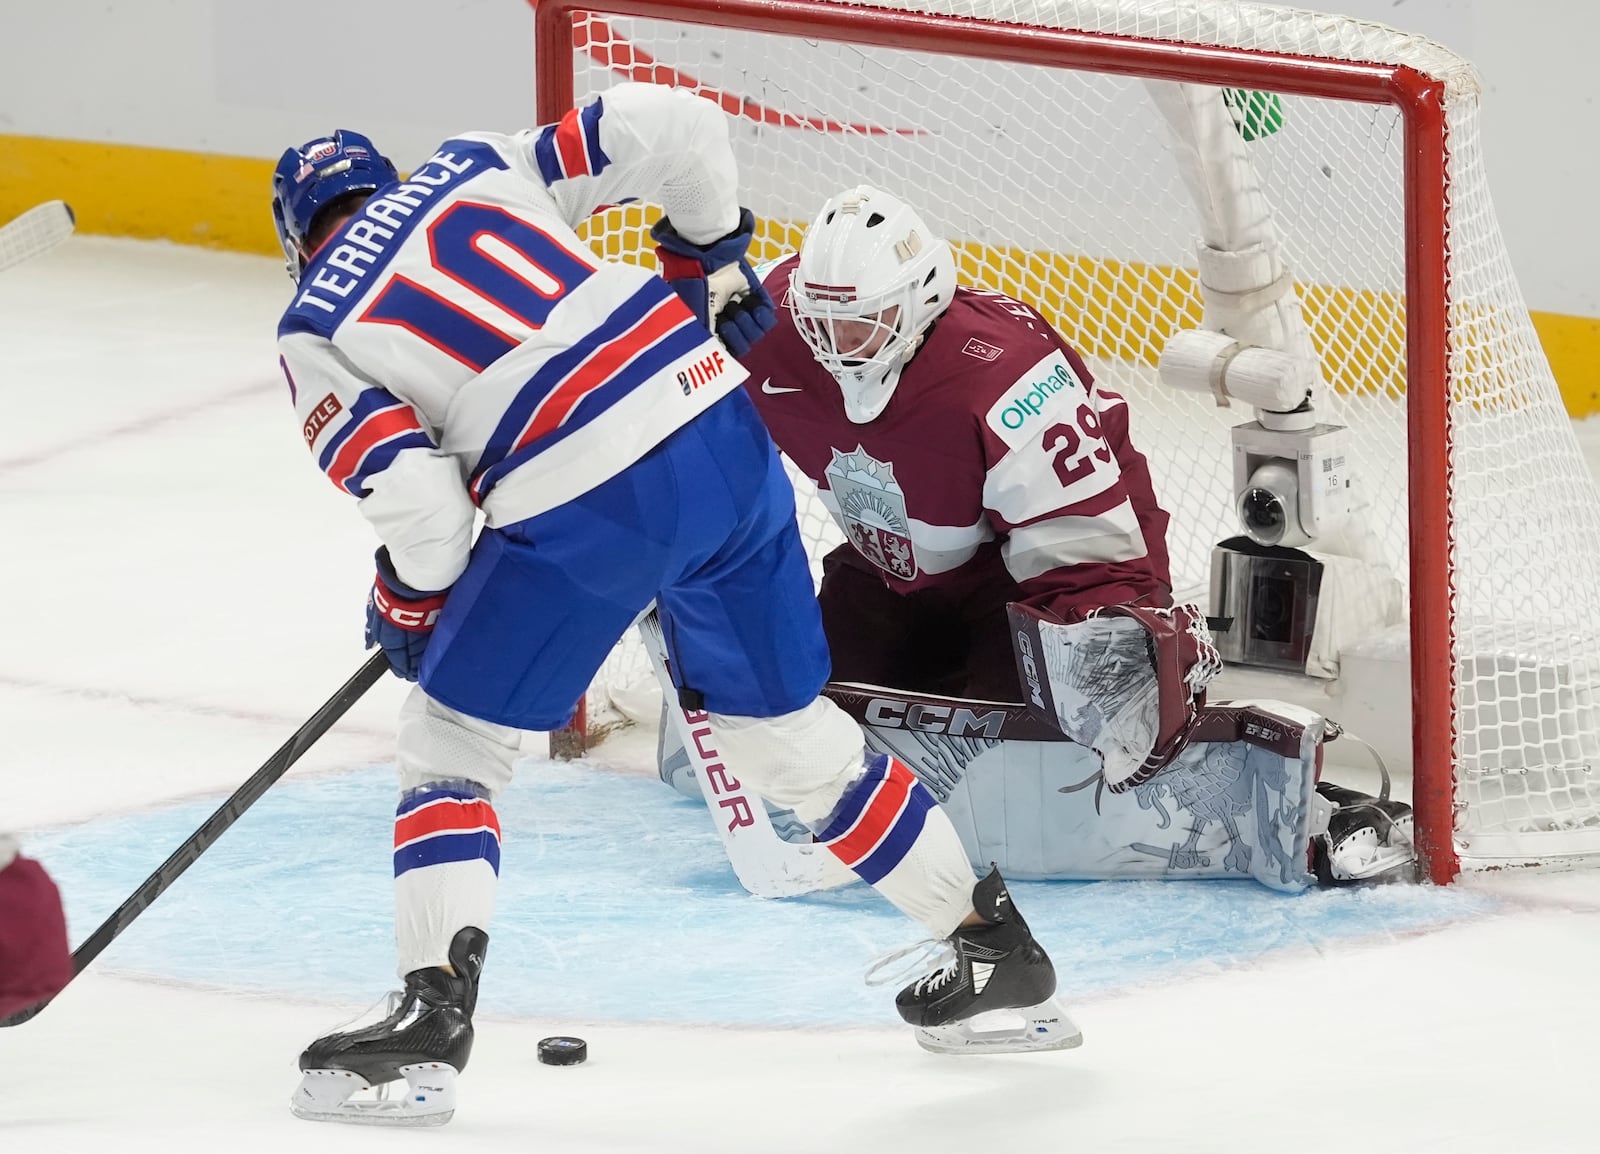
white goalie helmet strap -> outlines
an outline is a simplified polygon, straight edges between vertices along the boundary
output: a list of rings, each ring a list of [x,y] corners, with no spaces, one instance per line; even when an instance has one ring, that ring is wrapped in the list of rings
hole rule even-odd
[[[892,195],[862,184],[828,199],[805,236],[786,298],[797,329],[815,357],[838,381],[848,418],[859,424],[874,420],[888,404],[904,368],[932,324],[951,303],[956,285],[954,259],[948,242],[933,232],[911,207]],[[865,333],[852,348],[836,348],[836,322],[877,322],[872,330],[856,324],[851,331]]]

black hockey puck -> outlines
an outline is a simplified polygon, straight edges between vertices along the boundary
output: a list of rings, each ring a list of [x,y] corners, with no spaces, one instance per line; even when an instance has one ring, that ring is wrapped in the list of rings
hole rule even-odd
[[[587,1044],[583,1039],[570,1036],[553,1036],[541,1039],[537,1045],[537,1057],[540,1062],[547,1065],[566,1066],[580,1064],[587,1059]]]

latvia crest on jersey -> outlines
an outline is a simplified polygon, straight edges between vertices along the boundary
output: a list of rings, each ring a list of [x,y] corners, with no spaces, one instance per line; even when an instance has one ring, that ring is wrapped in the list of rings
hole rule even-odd
[[[901,579],[910,580],[917,576],[918,570],[903,491],[894,479],[892,466],[874,459],[860,446],[848,454],[832,449],[833,458],[825,473],[848,539],[861,554],[880,568]]]

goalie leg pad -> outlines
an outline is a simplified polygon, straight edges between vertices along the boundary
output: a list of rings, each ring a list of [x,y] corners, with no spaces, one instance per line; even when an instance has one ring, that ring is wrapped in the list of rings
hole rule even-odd
[[[1146,878],[1254,878],[1274,889],[1296,892],[1311,883],[1308,861],[1311,841],[1326,829],[1331,806],[1315,792],[1325,719],[1280,701],[1226,704],[1205,709],[1189,746],[1164,769],[1136,787],[1116,793],[1106,788],[1095,751],[1068,741],[1007,737],[980,738],[913,729],[897,723],[904,711],[886,708],[899,700],[925,706],[932,700],[877,690],[878,714],[893,723],[864,722],[870,748],[892,754],[909,766],[940,799],[977,870],[994,863],[1015,880],[1100,880]],[[961,703],[956,699],[938,699],[949,714]]]

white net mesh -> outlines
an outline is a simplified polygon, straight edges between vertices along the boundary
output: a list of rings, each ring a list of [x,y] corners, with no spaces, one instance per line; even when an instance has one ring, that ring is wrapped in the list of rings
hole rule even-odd
[[[763,223],[757,256],[796,249],[804,225],[831,192],[865,181],[905,197],[956,246],[961,280],[1021,297],[1043,310],[1103,381],[1128,397],[1135,440],[1150,460],[1160,500],[1172,517],[1170,545],[1177,592],[1204,597],[1214,544],[1236,534],[1229,429],[1251,413],[1158,385],[1154,366],[1168,336],[1201,323],[1195,254],[1199,225],[1163,122],[1139,77],[972,57],[953,38],[949,52],[917,52],[674,20],[579,13],[574,32],[574,91],[579,98],[627,78],[694,86],[733,113],[745,200]],[[1450,613],[1457,645],[1452,667],[1413,668],[1414,678],[1456,678],[1455,745],[1427,755],[1455,768],[1456,844],[1467,860],[1531,859],[1599,850],[1600,786],[1592,773],[1600,722],[1596,703],[1600,505],[1516,284],[1491,206],[1477,135],[1477,82],[1469,66],[1440,46],[1372,24],[1236,3],[915,0],[849,5],[816,0],[817,13],[860,6],[1351,61],[1404,64],[1444,83],[1447,100],[1451,502],[1426,514],[1451,521],[1453,604],[1412,606],[1412,613]],[[1251,159],[1297,289],[1326,387],[1320,419],[1350,426],[1354,470],[1367,503],[1360,516],[1396,577],[1408,580],[1410,494],[1407,428],[1406,134],[1400,109],[1388,104],[1287,95],[1237,103]],[[588,236],[605,255],[650,261],[643,231],[654,212],[635,205],[594,218]],[[625,699],[649,668],[635,646],[615,653],[591,697],[591,710]],[[800,478],[802,527],[816,559],[841,538]]]

